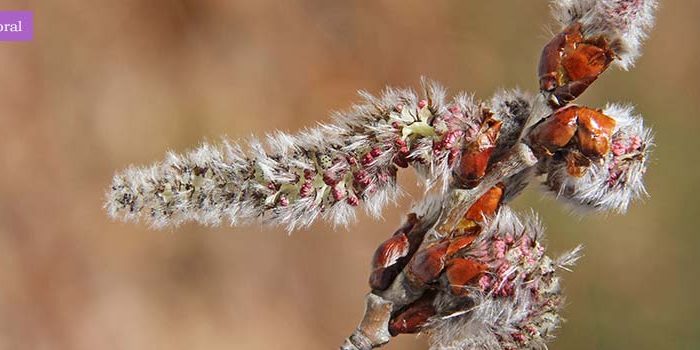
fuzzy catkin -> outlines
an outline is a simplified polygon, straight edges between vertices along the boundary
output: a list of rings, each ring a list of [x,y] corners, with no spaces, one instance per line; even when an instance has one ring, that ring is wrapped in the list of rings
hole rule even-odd
[[[581,177],[573,176],[568,173],[566,163],[563,159],[552,159],[547,163],[546,176],[543,184],[559,198],[573,205],[577,208],[624,213],[632,201],[647,194],[642,180],[646,170],[650,152],[653,145],[653,136],[651,130],[643,125],[643,120],[641,116],[635,115],[632,107],[616,104],[608,104],[602,113],[616,120],[616,125],[611,140],[611,150],[599,161],[593,162]]]
[[[581,246],[554,259],[547,257],[543,243],[544,229],[536,216],[532,214],[522,219],[508,207],[503,207],[495,217],[489,220],[475,242],[460,255],[487,265],[489,269],[474,284],[462,287],[468,292],[468,297],[454,296],[448,289],[440,292],[434,303],[438,315],[434,317],[424,331],[430,336],[431,349],[535,349],[546,348],[546,343],[554,337],[554,332],[561,322],[560,310],[564,303],[559,282],[558,270],[567,269],[580,257]]]
[[[518,92],[501,92],[495,98],[493,112],[488,105],[462,93],[447,102],[444,89],[435,83],[423,81],[423,98],[410,90],[387,89],[379,98],[363,92],[364,102],[353,106],[349,111],[334,114],[332,123],[305,130],[295,135],[279,132],[268,135],[265,144],[253,138],[245,148],[238,144],[204,145],[183,155],[170,153],[163,162],[147,167],[131,167],[115,176],[107,195],[106,208],[112,217],[127,220],[146,220],[156,228],[193,221],[208,225],[218,225],[226,218],[233,225],[263,218],[266,224],[285,225],[289,231],[307,226],[321,216],[336,224],[345,225],[355,217],[354,207],[362,204],[370,215],[379,216],[383,207],[401,194],[395,180],[399,168],[413,167],[424,180],[427,188],[439,185],[441,192],[447,188],[455,164],[461,155],[463,147],[474,140],[485,118],[500,118],[509,129],[497,148],[501,153],[518,141],[522,127],[530,115],[530,98]]]

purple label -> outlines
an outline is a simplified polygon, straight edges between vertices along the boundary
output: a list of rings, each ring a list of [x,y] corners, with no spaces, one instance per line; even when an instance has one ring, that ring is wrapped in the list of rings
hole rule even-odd
[[[0,41],[28,41],[33,39],[33,13],[30,11],[0,11]]]

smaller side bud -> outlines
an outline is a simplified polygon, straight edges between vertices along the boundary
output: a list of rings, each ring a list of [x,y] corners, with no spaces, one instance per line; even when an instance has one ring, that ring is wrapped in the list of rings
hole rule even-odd
[[[390,334],[394,336],[401,334],[411,334],[420,332],[422,329],[436,313],[435,307],[433,305],[436,294],[434,291],[428,291],[420,298],[397,312],[391,319],[388,326]]]
[[[447,256],[447,250],[449,246],[449,241],[445,240],[433,244],[417,252],[413,257],[406,267],[408,279],[413,283],[419,285],[424,285],[436,280],[444,269]]]
[[[583,154],[590,157],[601,157],[608,153],[610,146],[612,133],[616,124],[614,119],[597,110],[587,109],[583,108],[578,112],[578,128],[576,137],[580,149]]]
[[[476,281],[482,273],[488,269],[488,266],[472,258],[456,258],[449,261],[445,274],[448,281],[452,293],[457,296],[469,296],[469,290],[463,287]]]
[[[558,150],[564,147],[571,141],[575,134],[578,127],[578,119],[577,108],[572,106],[558,110],[550,116],[544,119],[534,126],[529,135],[529,142],[535,152],[551,155]]]
[[[460,184],[468,188],[473,188],[479,183],[485,174],[489,163],[490,158],[496,146],[497,140],[499,136],[502,123],[503,122],[487,117],[474,141],[467,145],[466,150],[463,151],[459,166],[455,172],[456,177]]]

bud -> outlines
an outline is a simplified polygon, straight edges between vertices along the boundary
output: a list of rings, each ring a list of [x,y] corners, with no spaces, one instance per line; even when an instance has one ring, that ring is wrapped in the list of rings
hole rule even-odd
[[[633,115],[632,106],[607,105],[602,113],[616,121],[609,143],[609,150],[599,158],[590,158],[576,149],[571,149],[553,156],[546,164],[546,175],[545,184],[556,196],[576,205],[603,211],[614,210],[623,214],[632,200],[646,194],[643,179],[653,140],[651,131],[644,127],[641,116]]]

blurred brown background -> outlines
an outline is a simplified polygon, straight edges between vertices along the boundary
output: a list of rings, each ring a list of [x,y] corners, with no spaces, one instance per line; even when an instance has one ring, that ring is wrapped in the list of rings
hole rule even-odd
[[[0,1],[0,9],[30,9],[36,14],[35,41],[0,45],[0,349],[334,349],[361,318],[370,256],[378,244],[393,231],[411,198],[387,210],[384,221],[370,221],[364,216],[347,231],[335,231],[324,222],[292,235],[260,227],[204,228],[191,224],[171,231],[151,231],[143,226],[109,221],[102,209],[103,196],[113,172],[132,163],[142,164],[160,160],[167,150],[185,151],[205,139],[217,141],[222,134],[238,139],[277,128],[292,132],[326,119],[330,110],[345,108],[356,100],[355,90],[379,91],[385,85],[416,86],[421,74],[436,79],[454,91],[467,90],[487,99],[500,86],[535,90],[535,64],[552,25],[545,1],[334,1],[312,0],[258,1],[188,0],[38,1]],[[599,107],[607,101],[632,101],[655,129],[658,143],[647,178],[651,199],[633,206],[627,216],[571,217],[562,206],[532,190],[514,204],[520,209],[535,208],[547,224],[552,254],[584,242],[587,255],[565,281],[569,305],[564,314],[568,320],[551,349],[694,349],[700,347],[698,244],[700,181],[699,151],[700,27],[697,23],[700,2],[664,0],[644,55],[633,72],[609,71],[584,97],[582,102]],[[426,339],[404,336],[394,340],[386,349],[424,349]],[[401,179],[413,197],[420,196],[411,173]]]

